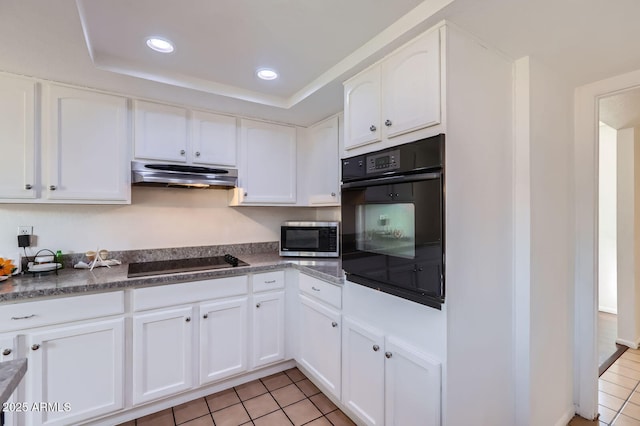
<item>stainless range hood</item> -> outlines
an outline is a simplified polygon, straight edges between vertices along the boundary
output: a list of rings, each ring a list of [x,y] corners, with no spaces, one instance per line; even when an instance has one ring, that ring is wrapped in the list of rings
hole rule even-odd
[[[132,161],[131,165],[132,169],[132,184],[138,186],[190,187],[191,188],[216,188],[229,189],[237,186],[237,170],[225,168],[183,165],[155,162],[148,162]]]

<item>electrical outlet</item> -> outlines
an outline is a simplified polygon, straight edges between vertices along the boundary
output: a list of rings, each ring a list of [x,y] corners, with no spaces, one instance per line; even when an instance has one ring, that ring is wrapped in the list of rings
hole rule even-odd
[[[18,229],[18,235],[33,235],[33,226],[19,226]]]

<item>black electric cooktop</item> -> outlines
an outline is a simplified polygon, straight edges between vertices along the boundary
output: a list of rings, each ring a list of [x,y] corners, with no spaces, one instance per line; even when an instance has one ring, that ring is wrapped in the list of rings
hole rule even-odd
[[[235,267],[240,266],[249,266],[249,264],[229,254],[222,256],[198,258],[192,258],[171,260],[134,263],[129,264],[127,277],[130,278],[186,272],[209,270]]]

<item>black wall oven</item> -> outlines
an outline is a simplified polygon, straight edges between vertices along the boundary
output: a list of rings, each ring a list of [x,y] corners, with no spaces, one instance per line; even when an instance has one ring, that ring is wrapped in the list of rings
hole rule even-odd
[[[342,171],[343,183],[341,188],[342,210],[342,264],[348,280],[419,303],[440,309],[445,297],[444,184],[444,134],[436,136],[396,147],[342,160]]]

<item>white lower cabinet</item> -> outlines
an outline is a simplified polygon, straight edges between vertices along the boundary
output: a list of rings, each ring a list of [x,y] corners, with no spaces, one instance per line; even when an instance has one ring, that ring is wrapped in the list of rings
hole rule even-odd
[[[247,356],[248,328],[247,311],[248,297],[241,297],[236,299],[203,303],[199,308],[200,363],[199,370],[199,383],[203,384],[225,378],[229,376],[243,372],[247,369]]]
[[[406,426],[416,425],[425,426],[441,425],[441,366],[439,362],[409,345],[391,336],[385,336],[383,332],[351,318],[345,318],[343,334],[343,403],[367,425]]]
[[[330,391],[336,398],[340,399],[341,383],[341,316],[339,311],[317,302],[303,295],[300,295],[300,321],[298,362],[322,384],[326,390]]]
[[[133,404],[136,405],[170,395],[191,388],[193,384],[192,373],[193,344],[192,315],[192,307],[183,307],[133,315]]]
[[[253,302],[252,341],[253,345],[252,352],[252,369],[278,361],[285,359],[285,292],[282,291],[257,294],[253,296]]]
[[[26,377],[26,400],[33,404],[37,404],[38,409],[31,408],[26,414],[26,425],[62,425],[77,424],[89,419],[124,408],[124,318],[118,318],[62,327],[29,333],[25,336],[28,350],[28,371]],[[45,408],[41,403],[47,403]]]

